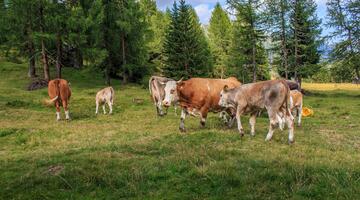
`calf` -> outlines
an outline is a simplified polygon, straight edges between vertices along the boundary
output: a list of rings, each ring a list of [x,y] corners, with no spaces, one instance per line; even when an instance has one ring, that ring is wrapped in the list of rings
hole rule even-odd
[[[240,118],[244,114],[250,114],[251,116],[249,121],[251,126],[251,135],[255,136],[255,125],[257,113],[264,108],[267,110],[270,121],[269,131],[266,137],[265,141],[271,140],[275,128],[279,122],[280,117],[284,117],[289,129],[289,143],[294,142],[294,134],[293,119],[288,108],[289,88],[284,80],[272,80],[270,81],[266,81],[254,83],[246,84],[236,88],[230,89],[226,85],[220,95],[219,105],[224,107],[233,108],[236,110],[236,118],[239,132],[243,137],[244,133]]]
[[[57,120],[59,121],[61,119],[60,114],[60,106],[62,105],[64,109],[66,117],[66,120],[70,120],[68,105],[71,95],[71,90],[67,81],[63,79],[55,79],[48,82],[48,94],[50,98],[50,100],[46,101],[47,104],[51,104],[55,103]]]
[[[172,90],[170,94],[177,94],[179,102],[179,104],[182,109],[180,125],[179,127],[180,131],[185,131],[185,126],[184,121],[186,116],[189,114],[193,116],[201,116],[200,124],[205,127],[205,122],[209,111],[218,112],[224,110],[218,103],[220,96],[219,97],[220,92],[225,85],[233,88],[239,86],[241,84],[235,77],[231,77],[226,79],[216,79],[196,78],[192,78],[186,81],[180,81],[177,83],[176,90]],[[231,108],[226,111],[231,114]]]
[[[165,97],[165,88],[167,83],[171,83],[173,84],[169,84],[168,90],[172,89],[169,87],[171,86],[176,87],[176,81],[172,79],[164,77],[154,76],[152,76],[149,80],[149,88],[150,94],[156,108],[158,116],[162,116],[167,113],[167,111],[168,107],[172,104],[174,104],[174,102],[170,100],[167,100],[167,102],[164,106],[166,107],[166,112],[164,113],[162,108],[163,104],[163,101]]]
[[[112,107],[115,95],[114,91],[112,87],[107,87],[97,92],[95,100],[96,100],[96,110],[95,114],[98,114],[98,111],[99,105],[102,105],[104,114],[106,114],[105,104],[107,104],[108,105],[110,110],[109,113],[110,114],[112,114]]]
[[[298,126],[301,126],[302,109],[303,105],[303,94],[300,92],[296,90],[291,90],[290,93],[290,110],[293,114],[295,110],[296,111],[298,116]]]

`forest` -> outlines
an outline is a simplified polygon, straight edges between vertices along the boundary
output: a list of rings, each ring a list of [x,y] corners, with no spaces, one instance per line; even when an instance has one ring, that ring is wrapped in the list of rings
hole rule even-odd
[[[321,21],[316,13],[316,4],[314,0],[227,0],[225,6],[217,4],[212,13],[209,24],[201,24],[194,8],[184,0],[174,1],[173,5],[165,10],[158,9],[155,0],[1,0],[0,5],[0,56],[12,62],[28,62],[28,77],[47,80],[62,76],[62,68],[69,67],[78,69],[91,68],[102,74],[106,84],[111,85],[111,79],[118,80],[125,84],[130,82],[139,83],[146,82],[150,76],[156,74],[173,78],[207,77],[220,78],[234,76],[245,83],[281,77],[298,81],[306,80],[310,82],[358,82],[360,67],[360,2],[353,0],[327,0],[327,21]],[[332,29],[326,36],[321,33],[324,26]],[[51,70],[56,72],[51,78]]]

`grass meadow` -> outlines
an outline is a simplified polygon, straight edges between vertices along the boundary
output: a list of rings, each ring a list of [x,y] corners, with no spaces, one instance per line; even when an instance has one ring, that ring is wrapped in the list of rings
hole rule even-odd
[[[304,106],[314,109],[314,116],[303,119],[303,126],[295,129],[295,144],[287,145],[287,131],[276,130],[272,141],[264,142],[268,126],[267,116],[262,116],[257,119],[255,138],[249,136],[248,116],[242,119],[246,134],[242,139],[235,128],[230,129],[226,128],[216,114],[210,114],[205,128],[200,128],[199,119],[191,117],[186,119],[187,134],[181,134],[178,130],[180,111],[176,117],[171,107],[166,117],[157,117],[147,89],[137,85],[121,85],[117,80],[112,80],[116,95],[113,115],[95,115],[95,93],[105,86],[102,76],[88,69],[82,71],[67,68],[63,68],[63,77],[71,82],[72,96],[70,103],[70,114],[73,120],[56,122],[55,107],[44,107],[42,101],[47,98],[47,88],[30,92],[24,90],[30,79],[26,78],[27,64],[17,64],[0,61],[0,199],[247,199],[360,199],[360,86],[349,84],[316,84],[304,83],[304,87],[311,92],[304,100]],[[134,98],[144,99],[143,103],[133,103]]]

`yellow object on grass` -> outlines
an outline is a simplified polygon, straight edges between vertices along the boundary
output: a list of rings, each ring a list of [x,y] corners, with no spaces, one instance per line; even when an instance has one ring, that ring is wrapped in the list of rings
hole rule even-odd
[[[302,116],[306,117],[311,116],[315,113],[314,112],[312,109],[305,107],[303,107],[302,110]]]

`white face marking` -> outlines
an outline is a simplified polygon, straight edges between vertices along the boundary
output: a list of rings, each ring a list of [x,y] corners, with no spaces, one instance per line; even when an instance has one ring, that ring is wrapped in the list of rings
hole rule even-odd
[[[165,93],[165,97],[164,98],[163,103],[165,106],[169,106],[177,99],[176,86],[176,81],[168,81],[168,83],[167,81],[164,89]]]
[[[226,92],[222,91],[221,90],[219,102],[219,106],[224,107],[231,107],[231,106],[228,102],[228,97],[229,99],[228,95],[229,96]]]

